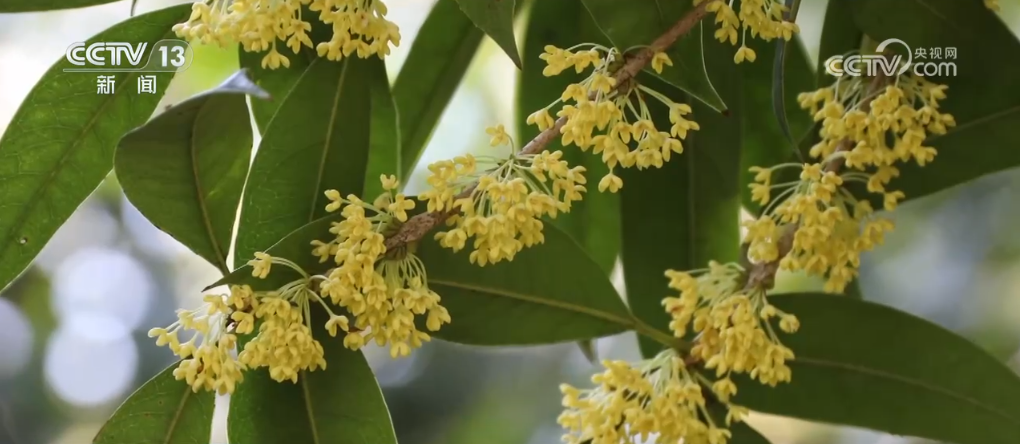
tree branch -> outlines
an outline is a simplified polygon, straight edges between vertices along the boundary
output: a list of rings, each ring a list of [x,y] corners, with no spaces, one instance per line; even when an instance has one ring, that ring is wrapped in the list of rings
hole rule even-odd
[[[624,86],[649,64],[656,53],[664,51],[673,45],[677,40],[691,31],[707,13],[706,8],[710,2],[704,1],[686,14],[662,35],[649,45],[626,59],[625,63],[614,75],[618,86]],[[385,244],[387,250],[392,250],[408,243],[419,240],[438,225],[454,214],[456,210],[424,213],[414,216],[404,223],[396,233],[386,239]],[[521,148],[521,154],[535,154],[543,151],[548,144],[561,134],[561,130],[567,123],[567,117],[561,117],[551,126]],[[474,184],[456,197],[460,198],[470,196],[474,189]]]

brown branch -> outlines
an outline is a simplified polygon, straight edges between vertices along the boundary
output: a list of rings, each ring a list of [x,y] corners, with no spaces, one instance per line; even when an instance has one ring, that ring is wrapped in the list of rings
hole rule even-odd
[[[706,8],[710,2],[705,1],[687,13],[668,30],[649,45],[626,59],[624,64],[614,75],[618,86],[622,87],[627,84],[649,63],[656,53],[664,51],[670,47],[680,38],[692,30],[707,13]],[[420,239],[438,225],[454,214],[456,210],[424,213],[414,216],[404,223],[396,233],[386,239],[385,246],[390,250]],[[552,126],[541,133],[522,147],[520,154],[535,154],[543,151],[548,144],[561,135],[561,131],[567,122],[567,117],[559,117]],[[474,189],[474,184],[456,197],[460,198],[470,196]]]
[[[742,245],[741,259],[748,271],[744,291],[765,290],[771,290],[775,283],[775,276],[778,272],[780,261],[792,251],[795,236],[799,228],[799,224],[791,224],[784,227],[777,246],[779,256],[773,261],[755,264],[751,264],[748,269],[745,265],[751,263],[746,255],[747,251],[746,244]],[[865,94],[865,98],[861,105],[861,110],[869,113],[871,103],[890,79],[880,71],[869,84]],[[825,172],[839,173],[845,162],[844,157],[840,156],[827,163],[824,167]],[[852,140],[848,138],[840,142],[835,151],[838,153],[852,150],[854,148]]]

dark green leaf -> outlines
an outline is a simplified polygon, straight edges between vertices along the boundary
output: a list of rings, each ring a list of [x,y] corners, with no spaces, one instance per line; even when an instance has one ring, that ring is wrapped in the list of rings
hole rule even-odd
[[[380,179],[381,175],[395,175],[406,182],[407,175],[401,175],[401,142],[399,128],[398,109],[390,89],[390,85],[383,63],[375,64],[376,70],[369,80],[369,85],[371,96],[371,104],[370,141],[368,165],[365,174],[363,196],[374,198],[384,192]]]
[[[115,170],[120,184],[127,198],[155,225],[216,266],[225,274],[231,270],[226,261],[232,237],[233,227],[250,159],[253,138],[245,95],[269,97],[246,77],[242,70],[217,88],[192,98],[164,112],[145,125],[127,134],[121,141],[115,154]]]
[[[733,437],[729,440],[729,444],[772,444],[769,440],[753,428],[743,422],[729,427]]]
[[[136,83],[138,72],[104,73],[115,76],[114,94],[97,95],[96,74],[62,71],[73,66],[62,55],[26,97],[0,141],[0,243],[0,288],[4,287],[27,266],[58,228],[111,171],[116,143],[127,131],[144,123],[151,115],[174,73],[155,73],[157,94],[137,94]],[[159,40],[173,36],[169,29],[174,24],[187,19],[191,6],[181,5],[146,14],[124,21],[89,39],[88,43],[99,41],[147,42],[151,48]]]
[[[211,431],[214,403],[213,392],[201,391],[195,394],[186,382],[176,380],[172,373],[177,366],[176,362],[144,384],[126,400],[100,430],[92,442],[96,444],[187,444],[208,442]]]
[[[684,144],[684,152],[665,164],[661,169],[624,170],[622,194],[623,241],[622,260],[629,305],[636,316],[656,328],[666,331],[669,319],[660,302],[670,293],[664,273],[667,269],[686,270],[706,267],[710,260],[725,262],[736,259],[739,251],[739,240],[741,115],[744,111],[740,101],[741,85],[740,71],[733,66],[731,48],[714,40],[706,40],[707,64],[724,98],[731,108],[728,114],[720,114],[701,103],[693,103],[693,118],[702,128],[690,134]],[[652,356],[661,350],[662,345],[642,337],[640,343],[643,355]],[[659,109],[657,127],[668,126],[664,109]],[[647,83],[663,93],[669,86]],[[669,96],[679,99],[676,93],[665,92]],[[746,111],[761,113],[761,108]]]
[[[56,10],[78,8],[111,3],[118,0],[6,0],[0,3],[0,13],[31,12]]]
[[[323,346],[327,368],[301,373],[296,384],[289,381],[277,382],[271,379],[266,369],[248,371],[231,399],[228,421],[228,434],[230,442],[250,444],[280,444],[284,443],[331,444],[397,444],[395,434],[382,392],[362,353],[344,348],[342,339],[330,337],[322,326],[326,321],[324,311],[315,306],[312,319],[314,336]]]
[[[645,46],[651,43],[684,16],[693,6],[693,2],[688,1],[656,0],[582,0],[595,21],[614,44],[623,51],[638,46]],[[675,64],[671,67],[666,67],[660,77],[670,83],[682,89],[713,108],[720,111],[726,109],[727,105],[714,87],[706,71],[703,53],[701,29],[703,25],[699,24],[693,28],[689,34],[683,37],[666,52]],[[729,50],[732,58],[733,48]]]
[[[926,142],[938,150],[938,155],[932,163],[922,168],[913,164],[902,166],[900,178],[894,180],[890,186],[904,191],[908,199],[924,196],[985,175],[1020,165],[1020,150],[1012,149],[1020,143],[1020,134],[1015,130],[1020,124],[1020,89],[1013,87],[1020,74],[1020,64],[1002,62],[1020,58],[1020,41],[996,15],[978,1],[938,0],[861,0],[852,2],[855,22],[876,42],[898,37],[913,48],[956,47],[959,55],[955,61],[957,72],[955,76],[928,79],[949,86],[948,96],[939,109],[955,116],[958,126],[945,135],[931,138]]]
[[[460,9],[455,0],[438,0],[414,40],[407,58],[403,65],[393,88],[393,93],[400,115],[401,159],[401,177],[408,177],[417,162],[442,114],[465,74],[478,48],[484,33],[475,26]]]
[[[838,296],[819,294],[773,295],[769,300],[781,309],[798,316],[802,327],[796,334],[780,336],[783,343],[794,351],[796,358],[791,364],[793,382],[772,388],[745,379],[738,382],[739,392],[734,402],[758,411],[810,420],[864,427],[895,434],[917,436],[961,444],[1012,444],[1020,441],[1020,378],[991,355],[963,338],[927,321],[885,306]]]
[[[482,267],[469,263],[467,249],[456,254],[441,247],[430,236],[423,240],[417,253],[428,269],[428,285],[442,297],[442,305],[449,310],[452,322],[433,334],[437,337],[454,342],[479,345],[524,345],[545,344],[588,339],[619,333],[633,327],[634,322],[605,273],[565,234],[554,227],[545,226],[545,243],[520,252],[513,261]]]
[[[533,5],[524,44],[524,57],[530,62],[520,73],[517,103],[517,124],[520,131],[519,139],[522,144],[538,135],[538,128],[526,123],[528,115],[546,106],[558,98],[567,85],[584,79],[570,70],[557,76],[547,77],[542,74],[544,63],[538,58],[546,44],[566,48],[572,46],[580,40],[607,44],[604,37],[586,12],[580,0],[538,1]],[[613,269],[620,247],[620,234],[619,195],[612,193],[600,193],[592,186],[583,200],[574,204],[570,212],[559,215],[552,223],[567,233],[585,249],[588,253],[607,273]],[[563,159],[574,165],[585,166],[588,179],[596,182],[607,173],[608,169],[597,155],[582,152],[575,147],[563,148],[558,137],[545,147],[550,151],[560,150],[564,152]]]
[[[386,120],[395,117],[391,106],[373,107],[373,103],[392,105],[384,99],[372,100],[373,92],[379,92],[381,88],[365,86],[386,79],[383,62],[376,58],[365,59],[349,58],[339,63],[321,59],[315,59],[285,100],[262,138],[252,167],[244,194],[235,255],[241,260],[251,257],[254,252],[267,248],[292,231],[325,214],[326,199],[322,192],[333,188],[344,194],[362,195],[372,147],[395,142],[396,122]]]
[[[774,115],[758,112],[742,112],[743,134],[741,160],[741,182],[742,202],[747,209],[757,210],[758,205],[752,202],[749,188],[754,176],[747,170],[753,166],[770,166],[797,160],[797,147],[784,134]],[[815,82],[809,59],[798,36],[787,44],[783,92],[785,111],[794,140],[801,140],[812,127],[811,116],[799,107],[796,97],[799,93],[813,90]],[[764,63],[740,64],[743,77],[743,108],[749,110],[767,110],[774,102],[774,68]],[[767,60],[775,56],[775,44],[751,38],[748,42],[761,60]]]
[[[456,0],[464,14],[480,29],[500,46],[518,68],[522,68],[522,64],[518,50],[513,30],[514,14],[516,0]]]
[[[836,78],[826,73],[825,62],[834,55],[841,55],[860,49],[863,37],[863,33],[852,20],[847,19],[852,16],[852,11],[858,0],[829,0],[826,9],[819,48],[818,62],[816,72],[819,87],[831,84]]]

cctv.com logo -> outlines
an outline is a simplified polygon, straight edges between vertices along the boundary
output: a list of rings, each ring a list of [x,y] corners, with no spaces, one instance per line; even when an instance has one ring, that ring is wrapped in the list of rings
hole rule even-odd
[[[903,41],[895,38],[883,41],[876,49],[876,55],[838,55],[828,58],[824,65],[827,73],[836,77],[849,76],[875,76],[881,74],[889,77],[901,75],[909,71],[918,76],[925,77],[944,77],[957,75],[957,66],[955,62],[935,61],[942,60],[943,48],[932,48],[929,56],[929,51],[925,48],[918,48],[915,52]],[[888,56],[881,55],[894,43],[903,46],[905,57],[899,53]],[[946,48],[946,57],[956,59],[956,48]],[[915,58],[927,60],[915,62]]]
[[[122,42],[94,42],[90,44],[78,42],[69,46],[66,52],[66,59],[73,67],[64,69],[65,72],[124,72],[128,71],[149,72],[180,72],[188,68],[193,60],[193,50],[187,42],[174,39],[164,39],[155,43],[149,52],[147,42],[136,43]]]

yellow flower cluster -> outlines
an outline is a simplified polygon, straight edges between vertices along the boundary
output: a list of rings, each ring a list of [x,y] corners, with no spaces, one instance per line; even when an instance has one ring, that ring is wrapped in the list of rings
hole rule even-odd
[[[790,380],[791,372],[786,362],[793,359],[793,352],[781,343],[771,323],[776,318],[780,331],[793,334],[799,327],[799,322],[795,316],[783,312],[768,303],[763,290],[746,291],[739,283],[745,271],[737,264],[722,264],[712,261],[708,268],[689,272],[667,271],[666,276],[670,279],[669,287],[680,292],[679,296],[664,298],[663,304],[671,319],[670,328],[679,339],[685,337],[690,329],[697,336],[690,355],[704,362],[706,369],[715,369],[717,377],[723,378],[713,384],[714,392],[724,401],[737,392],[736,387],[729,378],[730,373],[744,373],[764,384],[773,386]]]
[[[986,7],[992,10],[997,12],[1001,10],[1000,9],[999,0],[984,0],[984,3]]]
[[[230,295],[206,295],[203,306],[194,311],[178,310],[178,321],[166,328],[153,328],[148,335],[157,338],[157,345],[167,345],[183,360],[173,374],[179,380],[184,380],[195,390],[214,390],[222,394],[232,393],[237,383],[243,380],[243,371],[263,367],[267,368],[271,377],[278,382],[289,380],[296,383],[300,372],[313,370],[326,367],[321,344],[312,337],[310,309],[313,302],[319,303],[330,316],[330,322],[346,321],[345,317],[335,315],[324,301],[311,288],[312,279],[297,265],[285,259],[272,257],[264,253],[256,253],[256,259],[250,261],[253,277],[266,278],[273,264],[284,265],[300,273],[303,277],[272,291],[253,291],[249,286],[232,286]],[[245,345],[235,359],[231,353],[237,343],[237,335],[253,334],[256,322],[259,326],[257,333]],[[181,344],[177,335],[183,330],[191,330],[195,333],[188,342]]]
[[[563,440],[570,444],[618,444],[649,441],[668,443],[726,444],[731,436],[728,426],[745,418],[748,410],[730,401],[738,391],[731,374],[745,374],[770,387],[791,380],[791,370],[786,363],[794,358],[793,352],[781,343],[776,330],[794,334],[799,328],[798,319],[768,303],[763,290],[746,291],[740,283],[746,272],[739,265],[710,262],[708,268],[688,272],[666,271],[670,288],[680,291],[678,296],[665,298],[662,303],[671,320],[669,327],[677,338],[687,338],[693,333],[693,345],[686,359],[673,349],[668,349],[652,359],[635,365],[622,361],[603,361],[605,371],[592,377],[595,388],[583,390],[565,384],[561,386],[564,410],[557,421],[568,431]],[[727,408],[724,426],[717,425],[706,407],[706,395]],[[714,377],[701,373],[701,369],[715,371]]]
[[[381,58],[390,54],[390,45],[399,46],[400,34],[397,25],[385,19],[387,8],[382,0],[312,0],[310,10],[320,12],[320,20],[332,26],[333,34],[329,42],[319,43],[316,48],[319,56],[336,61],[355,53],[360,58],[367,58],[374,54]]]
[[[414,209],[415,203],[395,191],[399,185],[395,177],[384,175],[381,179],[387,193],[374,204],[367,204],[352,194],[343,199],[336,190],[327,190],[326,195],[330,201],[326,208],[330,213],[340,210],[343,220],[334,224],[330,231],[335,237],[327,242],[313,241],[313,254],[319,257],[321,262],[332,260],[336,266],[325,276],[312,277],[321,280],[319,287],[320,296],[347,310],[354,317],[353,324],[344,317],[336,317],[326,326],[332,336],[339,330],[345,331],[344,346],[356,350],[372,340],[378,345],[389,345],[391,357],[407,356],[411,350],[430,340],[430,335],[415,328],[415,315],[427,315],[426,326],[431,331],[438,331],[442,324],[451,322],[450,315],[440,303],[440,296],[428,288],[424,265],[412,252],[402,251],[392,257],[386,256],[385,233],[394,223],[407,221],[406,211]]]
[[[251,323],[238,322],[233,313],[246,313],[257,303],[250,288],[246,287],[232,287],[230,295],[206,295],[202,306],[194,310],[177,310],[178,320],[166,328],[153,328],[148,333],[150,337],[155,337],[157,346],[167,345],[182,361],[172,373],[177,380],[185,380],[195,392],[201,390],[216,391],[221,394],[232,393],[237,383],[243,380],[244,366],[235,360],[231,353],[237,342],[237,334],[251,333]],[[179,335],[183,329],[193,332],[188,342],[181,343]]]
[[[624,361],[603,361],[604,371],[591,377],[595,388],[582,390],[566,384],[561,385],[562,403],[565,409],[557,421],[568,431],[562,440],[569,444],[619,444],[641,442],[707,444],[725,444],[731,436],[729,429],[717,424],[706,407],[705,389],[714,389],[708,380],[694,369],[688,369],[683,359],[672,350],[668,350],[636,367]],[[724,425],[740,422],[748,413],[746,408],[730,404],[718,397],[728,409]]]
[[[333,27],[333,35],[330,41],[321,43],[317,47],[318,55],[335,61],[355,53],[362,59],[376,53],[381,57],[390,53],[389,44],[399,45],[400,34],[397,26],[384,18],[387,10],[382,0],[202,0],[194,3],[189,21],[175,25],[172,29],[179,37],[197,40],[205,44],[215,44],[223,46],[239,42],[247,52],[269,51],[262,60],[262,66],[270,68],[289,67],[290,60],[278,51],[278,42],[282,42],[296,54],[302,46],[313,47],[309,34],[312,25],[302,18],[302,10],[306,5],[312,11],[319,12],[319,20]]]
[[[459,211],[445,221],[450,230],[437,233],[435,237],[443,247],[458,251],[466,247],[469,237],[474,237],[469,260],[481,266],[511,259],[524,248],[544,242],[542,216],[554,217],[560,212],[570,212],[572,202],[581,200],[586,189],[585,168],[580,166],[571,168],[562,158],[562,151],[544,152],[536,154],[523,154],[513,153],[505,159],[467,155],[429,165],[430,175],[427,180],[431,188],[418,197],[427,202],[428,211]],[[513,143],[501,125],[489,129],[493,146]],[[478,168],[479,160],[488,168]]]
[[[692,111],[689,105],[675,102],[659,92],[633,81],[619,86],[610,69],[623,57],[618,50],[594,44],[582,44],[566,49],[548,46],[540,58],[548,63],[542,74],[553,77],[572,67],[579,74],[592,65],[593,72],[583,81],[569,85],[558,100],[527,117],[527,124],[533,124],[543,131],[556,125],[549,110],[558,104],[564,103],[556,115],[567,120],[560,130],[564,147],[573,144],[585,152],[591,147],[593,154],[600,154],[611,171],[599,182],[599,190],[617,192],[624,183],[613,171],[618,166],[628,168],[636,165],[640,169],[662,166],[675,153],[683,153],[682,141],[690,131],[699,129],[698,124],[685,118]],[[670,132],[660,131],[653,122],[646,98],[652,98],[668,107],[671,126]],[[657,53],[651,60],[652,69],[660,73],[665,65],[673,65],[666,53]]]
[[[781,164],[768,169],[756,169],[758,182],[753,185],[753,197],[764,205],[770,201],[769,189],[775,187],[787,187],[762,216],[755,220],[746,222],[747,234],[744,241],[749,244],[748,257],[755,263],[769,262],[779,259],[781,242],[787,230],[794,230],[792,247],[779,264],[784,270],[797,271],[802,270],[808,273],[827,277],[824,290],[831,293],[840,293],[856,276],[861,254],[883,243],[885,233],[893,229],[892,221],[873,217],[874,212],[868,200],[855,200],[842,186],[845,178],[832,171],[823,171],[821,163],[809,164]],[[771,185],[772,173],[784,168],[801,168],[800,181]],[[895,200],[887,200],[887,204],[894,205]]]
[[[747,34],[750,30],[751,38],[759,37],[766,41],[770,41],[776,38],[787,40],[792,39],[793,35],[799,32],[799,28],[795,23],[784,20],[784,14],[788,9],[781,0],[741,0],[738,14],[727,1],[719,0],[708,0],[709,4],[705,7],[707,11],[716,15],[715,22],[718,26],[715,36],[720,42],[730,42],[733,46],[740,42],[740,46],[734,57],[734,62],[738,64],[744,61],[754,62],[756,58],[756,53],[746,45]],[[695,5],[701,4],[704,0],[694,0]],[[740,30],[740,36],[738,40],[738,30]]]
[[[918,77],[904,76],[869,98],[865,81],[857,78],[799,96],[801,106],[813,113],[815,120],[822,122],[821,141],[809,151],[818,163],[777,165],[770,168],[752,168],[757,182],[751,185],[753,198],[767,207],[760,218],[745,224],[748,229],[749,256],[755,262],[778,260],[780,242],[787,229],[794,229],[792,249],[780,262],[782,268],[793,271],[800,270],[827,277],[825,291],[839,293],[856,276],[861,254],[882,243],[885,233],[893,229],[892,221],[874,217],[874,210],[868,201],[855,198],[844,186],[855,181],[864,184],[869,192],[883,195],[883,208],[891,212],[905,196],[901,191],[886,189],[889,182],[900,174],[897,163],[911,161],[923,166],[935,158],[936,149],[922,145],[929,134],[942,135],[956,123],[952,115],[939,112],[939,101],[945,98],[946,85],[937,85]],[[772,184],[773,173],[784,168],[800,168],[799,181]],[[848,171],[839,173],[831,165],[844,164]],[[772,198],[773,190],[781,190],[776,199]]]

